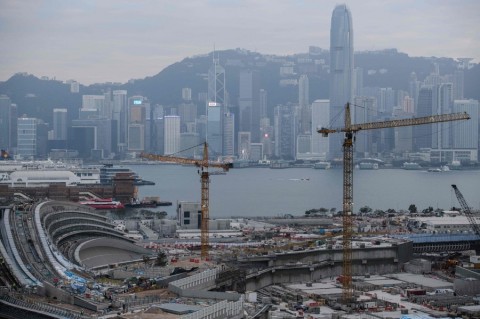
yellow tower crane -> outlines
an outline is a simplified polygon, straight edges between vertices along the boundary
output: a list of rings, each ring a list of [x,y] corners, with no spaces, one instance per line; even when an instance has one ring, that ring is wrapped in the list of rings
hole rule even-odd
[[[229,163],[222,163],[210,162],[208,158],[208,145],[205,141],[203,144],[203,158],[200,160],[187,158],[141,153],[139,157],[156,161],[169,162],[187,165],[193,165],[199,168],[199,173],[201,177],[201,257],[203,260],[207,260],[209,255],[209,191],[210,175],[213,175],[219,172],[209,172],[209,168],[221,168],[225,172],[229,170],[233,165]]]
[[[342,298],[344,303],[351,302],[353,297],[352,276],[352,241],[351,241],[353,230],[353,167],[353,151],[354,134],[361,130],[366,130],[428,124],[451,121],[462,120],[466,120],[470,118],[467,113],[456,113],[414,118],[375,122],[356,124],[351,124],[350,107],[348,102],[345,107],[345,119],[344,121],[345,127],[332,129],[322,128],[316,131],[326,137],[332,133],[339,133],[343,132],[345,136],[343,144],[343,242],[342,292]]]

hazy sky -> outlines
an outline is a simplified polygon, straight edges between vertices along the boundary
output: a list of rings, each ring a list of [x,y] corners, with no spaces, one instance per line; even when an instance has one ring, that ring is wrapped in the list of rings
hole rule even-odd
[[[156,74],[165,67],[186,57],[211,52],[215,44],[217,50],[243,48],[262,53],[285,54],[307,52],[308,46],[313,45],[328,49],[331,14],[336,4],[346,3],[352,12],[355,50],[374,50],[394,47],[412,56],[472,57],[480,63],[480,0],[362,0],[348,1],[314,0],[79,0],[75,1],[55,0],[0,0],[0,81],[6,80],[16,72],[27,72],[39,76],[55,77],[60,80],[74,79],[84,84],[109,81],[124,82],[133,78],[141,78]]]

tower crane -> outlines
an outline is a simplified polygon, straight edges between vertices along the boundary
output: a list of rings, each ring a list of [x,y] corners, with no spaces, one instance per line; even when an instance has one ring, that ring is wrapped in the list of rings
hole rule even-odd
[[[201,177],[201,258],[207,261],[209,254],[209,191],[210,175],[213,175],[219,172],[209,172],[209,168],[221,168],[225,172],[229,170],[233,165],[229,163],[222,163],[210,162],[208,159],[208,145],[205,141],[203,144],[203,158],[200,160],[188,158],[142,153],[139,156],[150,160],[166,162],[170,162],[187,165],[193,165],[199,168],[198,172]]]
[[[326,137],[332,133],[345,133],[343,144],[343,215],[342,219],[343,225],[343,254],[342,277],[342,298],[344,303],[350,302],[353,296],[352,277],[352,273],[351,269],[352,263],[352,252],[353,214],[353,150],[354,136],[358,131],[376,129],[418,125],[460,120],[465,120],[470,118],[467,113],[456,113],[414,118],[385,121],[356,124],[351,124],[350,105],[348,102],[345,107],[345,112],[344,127],[331,129],[327,128],[322,128],[316,131]]]
[[[461,206],[464,213],[469,221],[470,224],[473,229],[476,236],[480,238],[480,226],[477,224],[472,212],[471,211],[465,199],[460,191],[454,183],[453,185],[451,185],[455,192],[457,198]]]

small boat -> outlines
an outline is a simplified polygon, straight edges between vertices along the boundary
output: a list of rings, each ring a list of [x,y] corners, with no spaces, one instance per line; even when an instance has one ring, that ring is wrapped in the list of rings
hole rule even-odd
[[[442,172],[442,169],[440,168],[430,168],[429,167],[428,172]]]
[[[126,207],[121,203],[121,202],[113,200],[112,198],[106,199],[94,198],[96,199],[92,199],[78,202],[80,203],[80,204],[89,206],[96,209],[122,209]]]

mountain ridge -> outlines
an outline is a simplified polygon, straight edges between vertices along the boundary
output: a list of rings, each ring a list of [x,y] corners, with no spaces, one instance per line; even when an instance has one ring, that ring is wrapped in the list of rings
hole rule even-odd
[[[115,83],[84,85],[80,85],[80,93],[70,93],[70,85],[57,80],[44,80],[29,74],[16,74],[6,81],[0,83],[0,94],[6,94],[18,107],[18,114],[41,118],[47,122],[51,122],[53,108],[67,108],[69,112],[69,119],[75,118],[81,105],[81,94],[100,94],[107,90],[127,90],[129,96],[142,95],[146,97],[154,104],[161,104],[168,108],[182,103],[181,94],[182,87],[192,88],[192,99],[198,102],[198,93],[207,92],[207,74],[213,60],[212,52],[205,54],[185,58],[166,67],[155,75],[119,84]],[[279,104],[296,103],[298,99],[298,85],[280,85],[281,80],[295,80],[302,74],[308,74],[310,85],[310,103],[316,99],[327,99],[329,94],[329,80],[328,75],[329,51],[320,49],[314,52],[282,56],[263,54],[242,49],[215,51],[221,65],[225,68],[226,80],[226,87],[231,105],[237,105],[239,76],[241,69],[250,69],[258,71],[260,76],[260,87],[268,91],[268,114],[272,114],[274,106]],[[433,71],[433,63],[438,63],[442,74],[452,74],[458,63],[452,58],[420,57],[411,57],[394,49],[355,52],[355,67],[361,67],[364,73],[363,82],[365,87],[391,87],[396,90],[408,91],[408,83],[411,72],[416,72],[418,79],[422,80]],[[480,65],[475,63],[473,68],[465,71],[465,98],[480,99],[480,93],[477,88],[480,84]],[[292,66],[292,74],[281,74],[279,70],[283,66]]]

